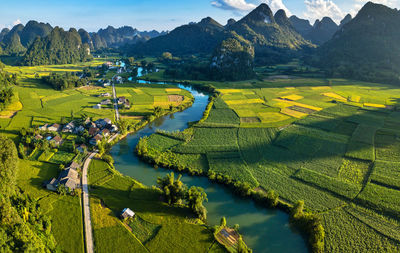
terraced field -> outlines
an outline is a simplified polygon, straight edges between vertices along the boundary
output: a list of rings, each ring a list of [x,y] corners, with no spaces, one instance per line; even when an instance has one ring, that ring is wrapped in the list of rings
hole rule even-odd
[[[300,200],[305,200],[306,209],[321,215],[325,229],[325,248],[327,252],[346,252],[350,251],[367,252],[378,252],[383,249],[394,252],[400,251],[400,208],[400,130],[400,118],[399,107],[400,89],[387,85],[359,83],[343,80],[322,81],[307,85],[307,80],[296,79],[292,80],[229,84],[213,83],[217,88],[218,98],[213,103],[207,118],[192,127],[192,135],[170,146],[157,147],[157,142],[169,143],[167,135],[156,134],[150,137],[149,147],[163,152],[170,151],[176,155],[178,166],[199,170],[206,173],[213,172],[235,181],[248,183],[253,188],[257,187],[277,192],[282,200],[293,204]]]

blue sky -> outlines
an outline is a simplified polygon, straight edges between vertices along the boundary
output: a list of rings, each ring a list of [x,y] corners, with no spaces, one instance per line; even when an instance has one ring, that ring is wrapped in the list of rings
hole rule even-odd
[[[28,20],[36,20],[67,28],[72,27],[85,29],[89,31],[96,31],[100,28],[110,25],[117,27],[127,25],[143,30],[171,30],[180,25],[199,20],[205,17],[210,16],[224,25],[229,18],[239,19],[260,3],[265,2],[269,4],[274,11],[284,8],[291,14],[313,21],[324,16],[332,16],[337,22],[348,13],[355,14],[367,0],[167,0],[121,0],[117,1],[105,0],[70,0],[66,1],[56,0],[22,0],[10,1],[0,0],[5,2],[0,9],[0,28],[10,27],[14,24],[21,23],[25,24]],[[400,8],[400,0],[374,0],[378,2],[394,7]]]

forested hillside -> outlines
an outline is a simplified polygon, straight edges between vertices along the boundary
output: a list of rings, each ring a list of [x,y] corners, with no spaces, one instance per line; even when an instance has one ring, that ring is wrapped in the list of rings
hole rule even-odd
[[[38,37],[29,48],[22,62],[23,65],[33,66],[35,65],[58,64],[66,64],[75,63],[81,61],[87,61],[91,59],[90,49],[88,44],[82,44],[81,38],[78,32],[74,29],[70,29],[69,31],[65,31],[61,28],[55,27],[48,37],[42,38]]]
[[[400,13],[395,9],[389,8],[383,5],[375,4],[370,2],[365,5],[354,19],[346,24],[335,34],[333,38],[319,49],[316,59],[317,65],[325,68],[329,75],[339,77],[345,77],[369,81],[400,83],[400,77],[399,73],[400,67],[400,49],[399,45],[400,37]]]
[[[16,148],[13,141],[4,137],[0,137],[0,155],[2,158],[0,162],[0,252],[54,252],[55,248],[55,242],[51,232],[51,223],[49,217],[43,215],[37,203],[33,201],[16,187],[16,179],[18,171],[18,157]]]

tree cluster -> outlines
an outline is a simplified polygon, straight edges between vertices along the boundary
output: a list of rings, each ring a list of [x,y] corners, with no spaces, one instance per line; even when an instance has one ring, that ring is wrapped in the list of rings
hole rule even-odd
[[[200,220],[206,220],[207,214],[206,208],[202,205],[204,201],[208,201],[207,196],[203,188],[193,186],[189,189],[181,180],[181,174],[175,179],[174,173],[172,171],[171,173],[162,178],[160,176],[157,180],[157,186],[161,189],[164,198],[166,202],[170,205],[177,204],[181,204],[186,201],[190,209],[197,215]]]
[[[44,82],[52,86],[54,89],[59,90],[63,90],[84,86],[88,83],[88,79],[86,78],[80,78],[73,73],[67,72],[63,73],[65,74],[60,74],[53,72],[48,76],[43,76],[42,79]]]
[[[18,160],[17,151],[13,141],[7,138],[0,137],[0,228],[0,252],[53,252],[55,249],[55,241],[51,233],[51,223],[49,218],[42,213],[39,204],[27,196],[16,187],[16,179],[18,171]]]

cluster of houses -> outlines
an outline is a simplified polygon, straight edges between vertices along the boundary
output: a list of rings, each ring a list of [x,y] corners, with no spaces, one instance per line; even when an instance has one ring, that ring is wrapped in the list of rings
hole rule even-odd
[[[90,144],[94,146],[98,144],[104,137],[107,137],[114,133],[116,133],[118,130],[117,126],[113,124],[111,120],[107,118],[103,119],[100,119],[94,122],[90,122],[92,121],[87,122],[86,126],[88,129],[89,136],[93,137],[89,141]]]
[[[108,137],[112,134],[118,132],[118,127],[112,123],[112,122],[109,118],[101,119],[92,122],[89,118],[80,125],[76,125],[74,121],[72,121],[62,127],[58,124],[51,124],[53,125],[46,124],[38,128],[43,131],[55,132],[71,133],[81,135],[86,129],[91,137],[89,143],[94,146],[98,144],[104,137]],[[45,138],[55,146],[60,146],[64,140],[57,134],[54,138],[50,135]],[[77,147],[78,151],[83,152],[88,148],[83,144]],[[44,138],[43,136],[38,134],[35,137],[36,140],[40,140]]]
[[[55,178],[51,178],[53,179],[44,182],[43,186],[47,189],[51,191],[57,191],[57,189],[61,184],[71,192],[78,188],[80,188],[80,180],[78,170],[80,166],[77,162],[72,162],[69,166],[60,173],[57,179]]]

